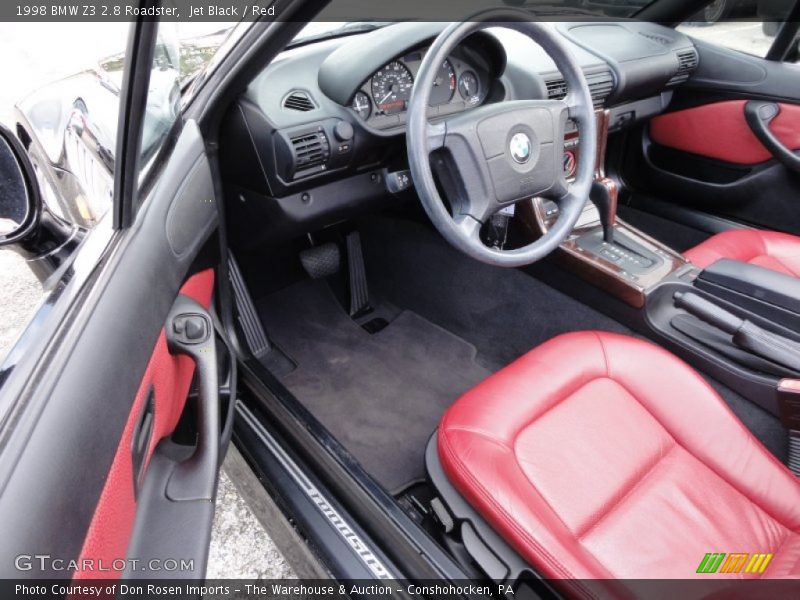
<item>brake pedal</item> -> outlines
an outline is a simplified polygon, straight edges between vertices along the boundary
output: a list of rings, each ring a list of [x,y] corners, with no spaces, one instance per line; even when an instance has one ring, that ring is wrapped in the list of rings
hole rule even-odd
[[[300,252],[300,260],[303,267],[309,276],[313,279],[322,279],[338,273],[340,269],[341,259],[339,248],[335,243],[331,242],[309,248]]]

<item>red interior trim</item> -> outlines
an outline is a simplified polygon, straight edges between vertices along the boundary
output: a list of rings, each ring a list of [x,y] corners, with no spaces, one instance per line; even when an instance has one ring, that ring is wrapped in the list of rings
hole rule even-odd
[[[670,148],[735,164],[752,165],[771,160],[773,155],[761,143],[747,124],[744,113],[745,99],[713,103],[661,115],[652,119],[650,123],[650,136],[655,143]],[[800,149],[800,105],[780,103],[780,112],[770,125],[772,132],[790,149]]]
[[[133,431],[146,399],[152,388],[155,398],[154,427],[145,461],[148,462],[157,443],[174,430],[183,410],[194,372],[194,362],[187,356],[174,356],[168,352],[165,333],[162,329],[132,407],[80,554],[79,568],[73,579],[120,578],[121,572],[113,567],[113,562],[125,558],[133,527],[136,511],[131,444]],[[214,281],[214,270],[209,269],[192,276],[183,286],[180,293],[192,298],[208,309],[210,305]]]

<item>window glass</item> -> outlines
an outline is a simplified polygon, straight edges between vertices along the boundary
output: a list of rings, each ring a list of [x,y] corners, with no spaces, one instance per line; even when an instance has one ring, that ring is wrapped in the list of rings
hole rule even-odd
[[[175,28],[172,23],[160,23],[158,31],[158,36],[155,45],[142,131],[140,164],[143,170],[147,170],[149,164],[159,149],[180,114],[180,54]]]
[[[793,5],[793,0],[713,0],[691,18],[678,27],[679,31],[698,39],[760,57],[765,57],[772,45],[782,22],[788,15]]]
[[[37,177],[43,200],[57,217],[83,230],[92,229],[112,207],[120,96],[126,59],[125,53],[131,25],[127,22],[77,23],[0,23],[0,76],[4,84],[0,86],[0,122],[18,135],[27,149]],[[158,45],[155,50],[142,147],[143,167],[151,167],[164,139],[178,115],[181,91],[215,54],[236,23],[186,23],[160,23]],[[0,248],[0,329],[0,362],[39,304],[42,288],[26,260],[11,249]]]
[[[181,92],[186,83],[205,67],[225,40],[236,23],[185,23],[161,22],[158,27],[157,40],[155,45],[144,118],[140,154],[140,174],[145,177],[152,167],[166,139],[180,114],[181,106]]]
[[[9,22],[0,24],[0,107],[0,122],[17,135],[27,150],[37,178],[43,201],[54,215],[83,230],[91,230],[111,207],[113,193],[113,158],[116,142],[119,95],[99,65],[105,56],[114,55],[122,68],[130,23],[83,23]],[[19,334],[23,330],[38,307],[42,294],[42,286],[25,258],[10,248],[0,248],[0,355],[1,364]]]

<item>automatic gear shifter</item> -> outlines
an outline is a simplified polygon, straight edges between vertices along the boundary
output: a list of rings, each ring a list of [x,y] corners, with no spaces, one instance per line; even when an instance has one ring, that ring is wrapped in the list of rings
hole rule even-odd
[[[614,242],[614,230],[616,219],[617,208],[618,190],[617,184],[610,178],[604,177],[594,181],[591,188],[590,199],[597,207],[603,232],[604,241],[610,244]]]
[[[579,237],[577,243],[580,248],[613,264],[619,269],[635,278],[649,271],[663,262],[662,258],[625,233],[616,231],[616,219],[618,192],[617,184],[609,178],[603,177],[593,181],[589,199],[597,206],[602,232],[602,239],[596,229]]]

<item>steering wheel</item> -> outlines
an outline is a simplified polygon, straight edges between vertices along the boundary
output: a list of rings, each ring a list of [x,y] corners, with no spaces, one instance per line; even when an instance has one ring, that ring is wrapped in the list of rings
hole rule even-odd
[[[437,37],[420,66],[408,106],[407,141],[410,171],[423,206],[434,225],[450,244],[473,258],[492,265],[513,267],[531,264],[553,251],[571,232],[588,198],[594,175],[597,142],[596,125],[591,94],[581,69],[556,31],[541,23],[530,21],[531,15],[521,10],[499,9],[480,13],[467,22],[451,24]],[[472,33],[491,27],[506,27],[524,34],[542,47],[554,61],[566,82],[568,92],[564,100],[519,100],[485,105],[433,124],[429,123],[427,111],[434,80],[440,67],[458,44]],[[559,205],[559,217],[541,238],[525,246],[510,250],[489,249],[480,239],[480,228],[493,214],[506,207],[538,196],[551,199]],[[579,159],[574,181],[568,185],[562,168],[565,128],[568,117],[576,122],[580,133],[578,145]],[[432,158],[451,205],[452,215],[440,196],[431,166]]]

